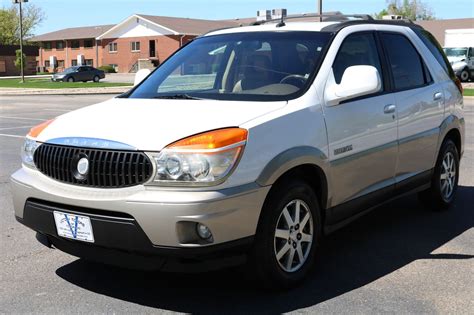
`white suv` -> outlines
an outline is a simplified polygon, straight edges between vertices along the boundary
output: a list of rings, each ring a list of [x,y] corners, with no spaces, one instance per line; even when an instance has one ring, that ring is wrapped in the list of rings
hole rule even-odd
[[[181,49],[129,92],[111,100],[66,114],[33,128],[26,139],[23,151],[23,167],[12,175],[14,206],[17,220],[35,230],[39,241],[74,255],[98,261],[138,268],[170,270],[220,266],[250,261],[264,284],[281,287],[290,286],[303,279],[310,269],[323,235],[334,231],[378,205],[408,192],[419,192],[421,198],[431,209],[448,208],[456,195],[460,161],[463,151],[464,126],[462,89],[439,45],[429,33],[413,23],[363,19],[340,22],[268,22],[251,26],[215,31],[200,37]]]

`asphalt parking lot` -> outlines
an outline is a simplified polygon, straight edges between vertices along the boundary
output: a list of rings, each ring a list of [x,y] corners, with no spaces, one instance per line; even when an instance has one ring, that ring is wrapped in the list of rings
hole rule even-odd
[[[244,267],[200,274],[170,274],[133,271],[89,263],[56,250],[47,249],[38,243],[33,232],[15,221],[12,207],[9,177],[20,165],[20,149],[24,136],[32,126],[72,110],[110,98],[110,94],[87,96],[0,96],[0,314],[37,313],[47,314],[66,313],[155,313],[164,311],[195,313],[277,313],[297,311],[304,313],[430,313],[474,314],[474,98],[466,99],[465,111],[467,126],[465,155],[462,162],[458,196],[455,206],[449,211],[432,212],[421,207],[415,196],[408,196],[383,206],[327,238],[322,248],[316,270],[302,286],[288,292],[274,293],[260,291],[252,279],[246,276]]]

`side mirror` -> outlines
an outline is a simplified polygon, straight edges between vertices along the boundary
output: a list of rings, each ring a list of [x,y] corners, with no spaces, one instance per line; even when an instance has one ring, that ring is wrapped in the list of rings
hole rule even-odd
[[[381,91],[382,85],[380,75],[375,67],[366,65],[349,66],[344,72],[340,84],[335,83],[334,78],[332,78],[333,82],[330,82],[325,92],[326,98],[327,105],[336,105],[343,101],[354,98],[375,93]]]
[[[141,69],[136,73],[134,81],[134,86],[135,86],[142,82],[151,72],[151,70],[147,69]]]

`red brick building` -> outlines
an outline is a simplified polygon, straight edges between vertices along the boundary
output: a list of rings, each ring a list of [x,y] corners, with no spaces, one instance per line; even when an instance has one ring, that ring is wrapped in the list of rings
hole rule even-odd
[[[37,59],[39,68],[51,72],[60,71],[68,67],[83,64],[99,67],[105,65],[111,65],[115,67],[116,71],[124,73],[133,72],[140,68],[152,67],[158,65],[184,44],[193,38],[214,29],[237,26],[244,22],[239,20],[228,20],[216,21],[169,17],[141,15],[136,14],[131,16],[117,25],[106,25],[65,29],[45,34],[32,38],[31,41],[40,42],[40,52]]]
[[[16,51],[20,49],[20,46],[8,45],[0,45],[0,76],[16,76],[21,74],[19,69],[15,65],[16,55]],[[31,75],[36,74],[36,66],[37,62],[36,60],[39,53],[38,47],[32,46],[23,46],[23,52],[25,56],[26,54],[24,69],[24,75]]]
[[[31,41],[39,42],[41,47],[37,61],[40,70],[55,71],[60,71],[64,68],[80,64],[85,64],[97,67],[108,65],[114,66],[117,72],[128,73],[143,68],[151,68],[161,63],[190,39],[215,29],[245,25],[255,22],[257,18],[251,18],[231,20],[207,20],[134,14],[117,25],[105,25],[64,29],[34,37]],[[434,34],[440,43],[444,45],[444,34],[446,29],[472,28],[474,19],[460,19],[425,21],[416,21],[421,25]],[[330,12],[335,15],[341,12]],[[315,20],[308,16],[307,20]]]

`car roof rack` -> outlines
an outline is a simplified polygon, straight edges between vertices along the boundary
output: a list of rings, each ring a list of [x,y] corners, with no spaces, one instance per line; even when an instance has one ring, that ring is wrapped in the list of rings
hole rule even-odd
[[[413,29],[423,29],[423,27],[418,24],[414,23],[413,21],[408,19],[391,20],[375,19],[370,20],[347,20],[340,23],[334,24],[329,25],[322,28],[321,31],[328,32],[337,32],[349,26],[365,24],[388,25],[404,26]]]
[[[353,18],[368,21],[374,20],[373,17],[367,14],[317,14],[307,13],[309,14],[304,14],[285,16],[280,17],[282,18],[259,21],[254,22],[249,25],[253,26],[262,25],[267,23],[278,22],[280,23],[276,26],[284,26],[286,20],[298,19],[316,17],[324,18],[328,18],[327,21],[347,21],[351,18]]]

